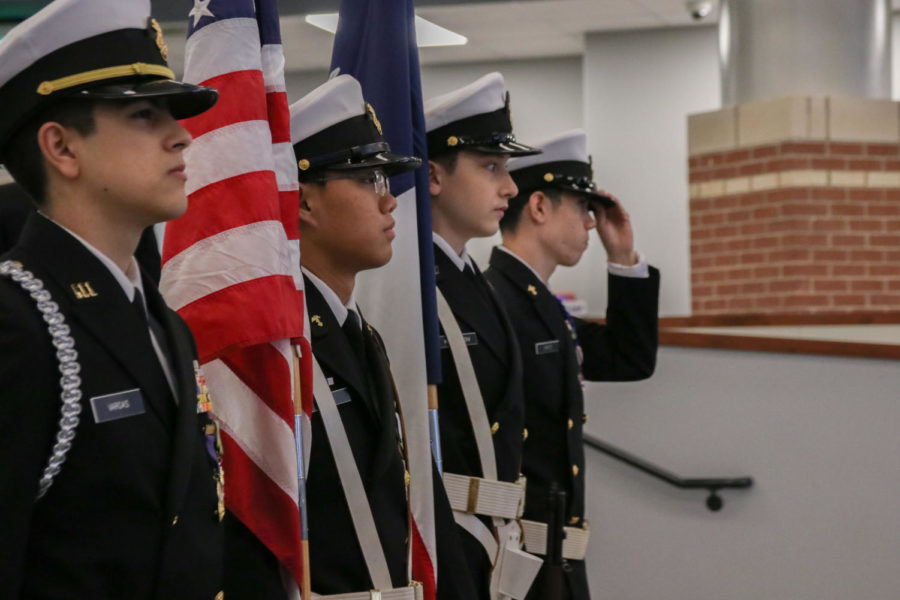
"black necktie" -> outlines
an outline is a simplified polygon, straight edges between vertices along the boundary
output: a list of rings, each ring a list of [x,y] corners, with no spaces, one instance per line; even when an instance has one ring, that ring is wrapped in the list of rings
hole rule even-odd
[[[365,367],[365,348],[360,318],[355,310],[348,310],[348,315],[342,327],[342,329],[361,364]]]
[[[135,293],[132,302],[133,307],[140,317],[142,321],[147,325],[158,345],[163,355],[160,360],[164,358],[170,368],[172,364],[171,353],[168,346],[165,330],[156,318],[145,307],[143,296],[139,288],[135,288]]]

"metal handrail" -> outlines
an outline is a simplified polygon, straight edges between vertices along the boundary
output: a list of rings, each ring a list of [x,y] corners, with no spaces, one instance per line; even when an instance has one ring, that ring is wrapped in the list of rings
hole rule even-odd
[[[746,489],[754,486],[752,477],[720,478],[683,478],[671,472],[589,434],[584,434],[584,441],[586,445],[600,452],[618,460],[634,468],[680,489],[706,489],[710,492],[706,502],[708,509],[714,512],[719,511],[724,504],[724,500],[717,492],[722,489]]]

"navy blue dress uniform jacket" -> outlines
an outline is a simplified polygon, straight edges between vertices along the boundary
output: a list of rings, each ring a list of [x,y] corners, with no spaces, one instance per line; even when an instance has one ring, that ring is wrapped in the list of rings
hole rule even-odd
[[[510,482],[517,481],[521,472],[524,413],[522,389],[522,366],[515,334],[498,299],[479,270],[475,267],[473,276],[459,270],[441,248],[435,245],[434,249],[437,285],[451,309],[465,338],[488,418],[494,430],[492,437],[499,480]],[[442,343],[442,382],[438,387],[439,417],[444,472],[483,477],[472,427],[450,349]],[[461,527],[460,533],[472,573],[480,592],[479,597],[487,597],[491,566],[490,559],[480,543]],[[491,520],[483,519],[489,528]]]
[[[495,248],[485,275],[501,298],[519,339],[523,363],[527,437],[524,446],[523,471],[527,478],[526,504],[524,518],[544,522],[549,521],[548,494],[552,482],[567,493],[567,526],[582,526],[585,508],[583,426],[586,419],[575,345],[561,305],[546,286],[525,264],[505,251]],[[583,354],[582,372],[585,379],[593,381],[632,381],[649,377],[654,372],[658,342],[658,306],[659,272],[651,266],[649,278],[632,278],[609,275],[607,317],[604,325],[573,318]],[[570,582],[574,599],[589,598],[583,561],[570,561],[574,569]],[[532,589],[539,589],[539,581]]]
[[[35,502],[39,479],[49,457],[58,427],[61,401],[58,366],[47,329],[31,298],[9,278],[0,277],[0,515],[0,598],[107,599],[213,599],[222,587],[222,528],[217,512],[213,459],[207,452],[204,429],[209,423],[206,414],[197,414],[197,390],[192,361],[197,357],[193,339],[185,323],[166,306],[154,286],[143,276],[147,306],[165,329],[177,394],[177,404],[151,345],[148,329],[109,270],[77,240],[45,217],[31,215],[16,247],[0,258],[17,260],[43,282],[67,320],[81,367],[82,412],[73,445],[46,496]],[[89,399],[138,388],[143,399],[144,413],[96,424]],[[72,285],[88,281],[96,295],[78,300]]]
[[[15,183],[0,185],[0,254],[7,252],[15,245],[20,235],[25,222],[30,214],[35,212],[35,207],[29,196],[22,187]]]
[[[394,587],[407,586],[407,549],[409,545],[409,510],[406,496],[405,471],[395,410],[396,395],[388,361],[381,338],[373,328],[363,322],[363,338],[368,369],[364,369],[345,334],[318,289],[307,279],[305,283],[307,306],[312,322],[310,331],[313,352],[332,389],[370,505]],[[365,591],[373,587],[353,526],[350,513],[321,417],[317,409],[312,418],[312,442],[307,488],[312,590],[319,595]],[[465,559],[461,551],[452,515],[443,486],[435,470],[435,520],[438,568],[437,597],[446,600],[472,597],[472,585],[464,575]]]

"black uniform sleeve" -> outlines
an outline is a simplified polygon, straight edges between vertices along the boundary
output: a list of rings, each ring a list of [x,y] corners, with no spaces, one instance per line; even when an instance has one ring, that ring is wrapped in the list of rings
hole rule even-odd
[[[585,379],[595,381],[634,381],[650,377],[654,371],[658,346],[658,302],[660,275],[657,269],[650,267],[650,276],[646,278],[632,278],[609,275],[609,297],[605,325],[576,319],[577,331],[584,355],[582,370]]]
[[[15,598],[19,595],[31,520],[40,477],[49,457],[60,414],[59,372],[49,336],[33,302],[18,286],[7,279],[0,277],[0,516],[0,588],[0,598]]]

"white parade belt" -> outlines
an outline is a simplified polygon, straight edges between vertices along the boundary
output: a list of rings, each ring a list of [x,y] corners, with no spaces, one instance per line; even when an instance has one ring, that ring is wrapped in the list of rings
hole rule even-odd
[[[587,520],[584,528],[564,527],[566,536],[563,542],[562,554],[564,559],[579,560],[584,560],[591,530],[587,527]],[[547,523],[525,520],[520,521],[522,528],[525,548],[528,552],[542,556],[546,554],[547,538]]]
[[[325,595],[312,594],[312,599],[333,600],[423,600],[423,589],[421,584],[417,582],[413,582],[408,586],[400,588],[395,588],[387,590],[372,590],[364,592],[359,592]]]
[[[515,519],[521,516],[524,505],[524,478],[515,483],[487,479],[445,472],[443,476],[443,481],[452,509],[460,512],[507,519]]]

